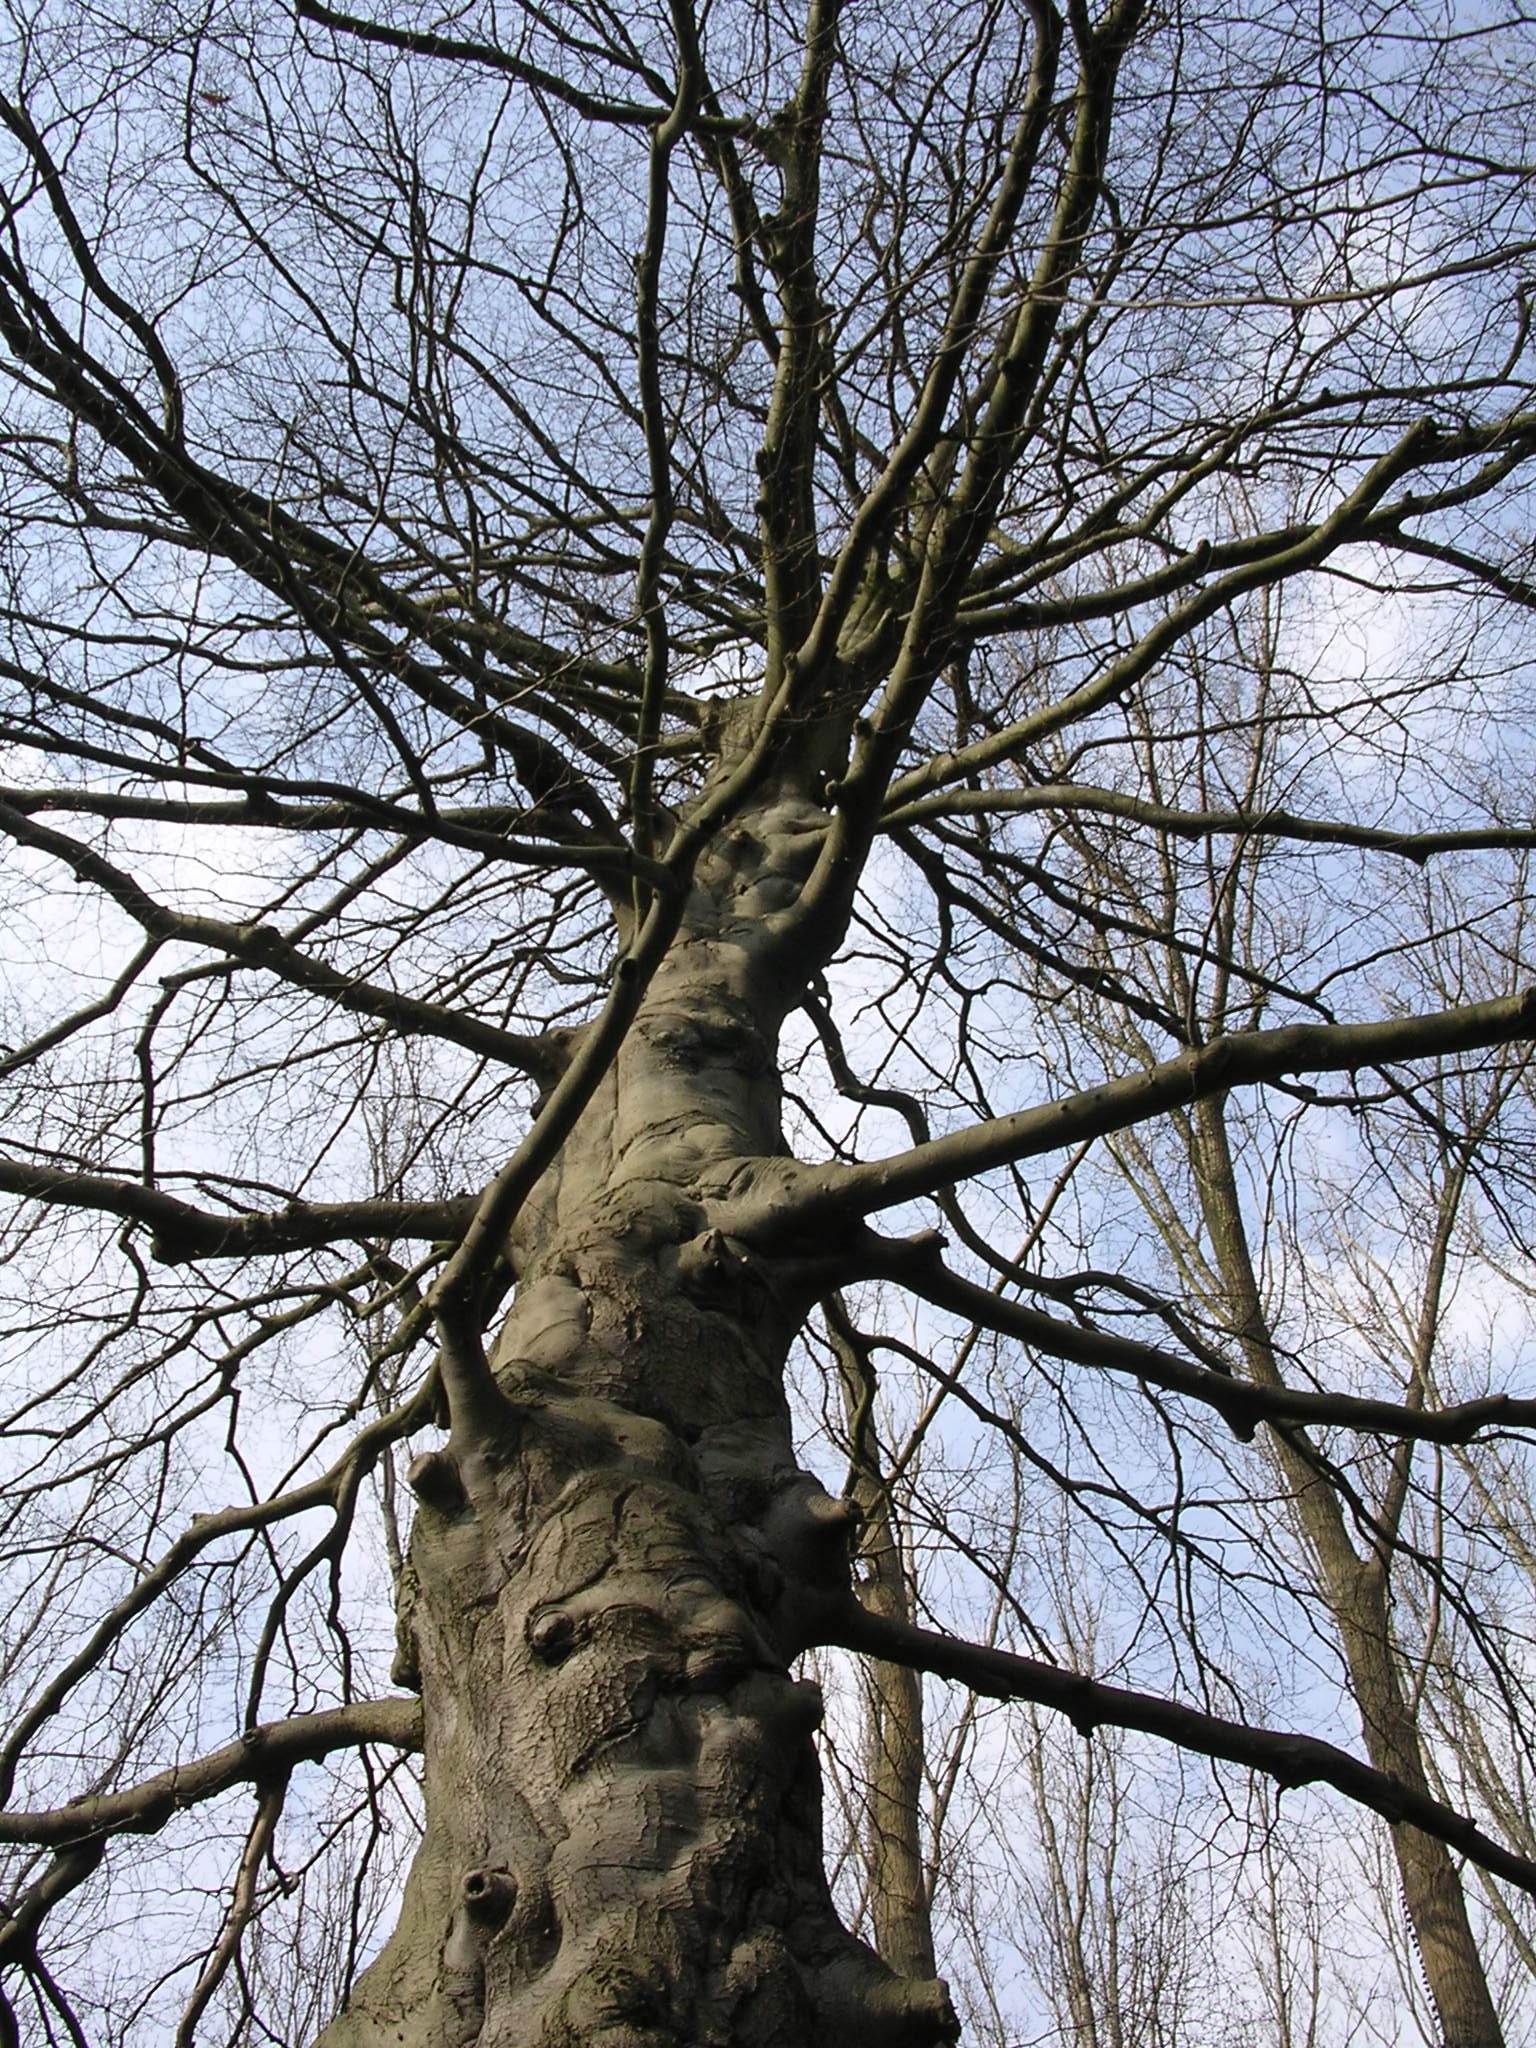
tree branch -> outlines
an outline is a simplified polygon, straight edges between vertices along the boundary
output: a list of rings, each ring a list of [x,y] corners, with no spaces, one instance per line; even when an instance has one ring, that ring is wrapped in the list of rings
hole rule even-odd
[[[895,807],[882,818],[882,829],[893,830],[933,819],[964,815],[1020,814],[1046,810],[1102,813],[1191,840],[1215,836],[1282,839],[1387,852],[1421,864],[1436,855],[1467,851],[1536,849],[1536,829],[1495,826],[1428,832],[1310,818],[1278,808],[1258,811],[1184,810],[1121,791],[1089,785],[1064,783],[1019,787],[944,790]]]
[[[97,1841],[75,1843],[61,1850],[38,1879],[23,1894],[6,1917],[0,1917],[0,1963],[26,1962],[34,1951],[38,1931],[49,1909],[90,1877],[101,1861],[103,1845]]]
[[[911,1242],[894,1247],[887,1275],[934,1305],[1056,1358],[1129,1375],[1152,1386],[1195,1399],[1216,1410],[1239,1438],[1250,1440],[1261,1423],[1344,1428],[1407,1440],[1464,1445],[1491,1428],[1536,1428],[1536,1401],[1500,1393],[1431,1410],[1348,1394],[1251,1383],[1190,1361],[1162,1348],[1094,1327],[1064,1321],[1021,1303],[1011,1302],[954,1274],[937,1259],[913,1258]]]
[[[323,1204],[291,1202],[279,1211],[223,1216],[194,1206],[164,1192],[137,1182],[0,1158],[0,1191],[58,1206],[88,1208],[151,1229],[155,1256],[169,1266],[204,1258],[236,1258],[310,1248],[348,1239],[422,1238],[427,1240],[456,1239],[473,1213],[473,1197],[414,1202],[381,1199]]]
[[[289,1717],[248,1730],[236,1740],[189,1763],[174,1766],[124,1790],[87,1795],[56,1808],[27,1812],[0,1812],[0,1841],[62,1847],[120,1833],[154,1833],[178,1812],[213,1797],[238,1784],[286,1776],[296,1765],[315,1761],[339,1749],[371,1743],[418,1751],[422,1743],[422,1708],[415,1697],[353,1702],[343,1707]]]
[[[387,1447],[426,1421],[432,1412],[436,1376],[431,1374],[407,1400],[368,1423],[328,1471],[282,1494],[194,1516],[190,1525],[102,1618],[69,1660],[55,1673],[12,1728],[0,1752],[0,1806],[10,1798],[21,1757],[32,1738],[89,1672],[93,1671],[129,1627],[213,1543],[227,1535],[263,1529],[316,1508],[335,1507],[362,1471],[369,1469]]]
[[[1195,627],[1247,593],[1318,567],[1349,541],[1376,534],[1384,522],[1375,516],[1387,491],[1402,478],[1427,463],[1465,460],[1479,452],[1499,450],[1507,463],[1536,444],[1536,415],[1524,410],[1486,428],[1453,436],[1439,433],[1432,419],[1420,420],[1370,466],[1362,478],[1325,518],[1309,528],[1276,533],[1274,549],[1198,588],[1140,635],[1132,646],[1081,687],[987,737],[919,764],[892,783],[886,795],[893,808],[984,771],[1122,696]],[[1384,521],[1390,535],[1410,501],[1400,498]],[[1207,557],[1196,556],[1202,570]]]
[[[502,73],[595,121],[626,126],[649,126],[665,117],[666,107],[606,98],[576,88],[558,74],[529,63],[494,44],[420,30],[402,29],[333,9],[316,0],[297,0],[296,11],[299,18],[383,47],[481,66]]]
[[[406,1034],[439,1037],[541,1080],[553,1081],[564,1062],[556,1040],[549,1035],[519,1034],[381,986],[310,956],[269,925],[244,924],[176,911],[155,900],[133,877],[75,839],[33,821],[0,800],[0,833],[59,860],[83,884],[100,890],[154,939],[205,946],[332,1002],[346,1011],[372,1017]]]
[[[433,840],[491,860],[521,866],[564,868],[624,878],[637,876],[655,888],[669,883],[665,870],[621,845],[574,846],[514,836],[514,828],[530,818],[528,807],[493,805],[436,808],[431,815],[360,791],[318,802],[279,799],[269,778],[253,774],[239,779],[243,794],[223,801],[135,795],[128,791],[75,788],[39,789],[0,788],[0,803],[26,817],[49,812],[81,814],[97,818],[304,834],[378,830],[414,844]],[[166,772],[179,782],[199,779],[181,766]]]
[[[228,1910],[220,1930],[186,2006],[176,2032],[174,2048],[195,2048],[197,2025],[236,1955],[256,1904],[258,1878],[262,1861],[270,1852],[287,1793],[286,1772],[260,1786],[256,1811],[239,1864]]]
[[[1065,1714],[1085,1737],[1101,1726],[1122,1727],[1170,1741],[1187,1751],[1262,1772],[1284,1788],[1323,1783],[1396,1825],[1405,1822],[1444,1842],[1475,1863],[1536,1898],[1536,1863],[1491,1839],[1468,1817],[1319,1738],[1252,1727],[1131,1689],[1112,1686],[1058,1666],[872,1615],[850,1595],[823,1638],[831,1644],[947,1678],[993,1699],[1029,1701]]]
[[[1146,1070],[1027,1110],[983,1122],[881,1160],[853,1166],[799,1166],[763,1161],[748,1195],[723,1204],[712,1220],[720,1227],[761,1247],[847,1225],[873,1212],[927,1196],[962,1179],[1110,1134],[1203,1098],[1300,1074],[1349,1071],[1491,1047],[1536,1034],[1535,985],[1515,995],[1438,1012],[1345,1025],[1298,1024],[1226,1035]]]

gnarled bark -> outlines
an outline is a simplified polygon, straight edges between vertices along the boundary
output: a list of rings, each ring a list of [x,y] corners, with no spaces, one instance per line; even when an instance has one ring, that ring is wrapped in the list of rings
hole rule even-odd
[[[822,814],[781,806],[729,840],[730,853],[697,881],[684,930],[655,979],[616,1066],[518,1223],[516,1297],[491,1353],[496,1388],[411,1475],[418,1495],[400,1673],[420,1684],[424,1706],[426,1826],[396,1933],[323,2038],[323,2048],[557,2048],[868,2041],[928,2048],[956,2031],[942,1984],[901,1978],[840,1926],[822,1869],[816,1730],[821,1695],[788,1667],[847,1589],[850,1510],[796,1465],[783,1386],[784,1361],[804,1304],[789,1266],[762,1261],[709,1226],[710,1194],[778,1145],[773,927]]]

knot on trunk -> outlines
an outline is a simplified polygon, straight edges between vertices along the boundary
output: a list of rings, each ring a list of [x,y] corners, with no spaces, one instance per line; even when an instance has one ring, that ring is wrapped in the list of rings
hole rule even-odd
[[[786,1660],[824,1639],[828,1618],[844,1609],[851,1598],[851,1548],[861,1517],[855,1502],[830,1495],[813,1476],[800,1472],[777,1491],[749,1537],[759,1552],[759,1581],[780,1650]]]
[[[552,1665],[560,1662],[574,1650],[579,1639],[576,1622],[572,1615],[563,1609],[555,1608],[536,1613],[529,1621],[526,1631],[528,1642],[536,1658],[543,1664]]]
[[[466,1507],[466,1493],[458,1462],[450,1451],[438,1449],[426,1452],[414,1458],[407,1469],[407,1484],[422,1504],[446,1516],[457,1515]]]
[[[712,1228],[679,1246],[676,1256],[677,1282],[690,1299],[704,1307],[731,1314],[740,1314],[763,1287],[763,1279],[755,1272],[746,1248],[720,1230]]]
[[[511,1873],[503,1866],[483,1866],[468,1871],[462,1880],[461,1894],[464,1907],[472,1923],[490,1932],[505,1922],[517,1898],[517,1884]]]
[[[910,1979],[897,1976],[866,1951],[851,1947],[833,1963],[816,1973],[810,1987],[821,2028],[827,2038],[835,2036],[845,2048],[940,2048],[959,2039],[960,2026],[945,1983],[940,1979]]]
[[[562,2002],[563,2026],[557,2034],[563,2048],[601,2042],[603,2048],[676,2048],[682,2037],[672,2019],[666,1978],[655,1964],[637,1956],[603,1957],[590,1964],[569,1986]]]

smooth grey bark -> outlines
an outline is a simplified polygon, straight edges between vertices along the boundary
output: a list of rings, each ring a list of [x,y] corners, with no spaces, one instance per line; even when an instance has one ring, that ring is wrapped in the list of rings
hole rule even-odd
[[[943,1985],[899,1976],[840,1926],[823,1873],[817,1760],[818,1687],[789,1673],[824,1610],[847,1598],[852,1510],[796,1465],[782,1378],[789,1345],[810,1300],[794,1259],[765,1260],[708,1226],[709,1205],[779,1147],[776,1036],[787,998],[777,959],[778,919],[821,839],[825,813],[790,798],[745,819],[701,863],[683,925],[610,1072],[523,1212],[513,1237],[516,1295],[491,1351],[498,1394],[411,1472],[421,1506],[410,1547],[400,1675],[421,1685],[424,1717],[426,1827],[396,1932],[325,2035],[322,2048],[577,2048],[671,2048],[671,2044],[941,2043],[957,2031]]]

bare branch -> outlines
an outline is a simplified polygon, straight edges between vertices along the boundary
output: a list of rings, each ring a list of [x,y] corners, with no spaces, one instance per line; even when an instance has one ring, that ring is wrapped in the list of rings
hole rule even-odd
[[[157,901],[130,875],[78,841],[32,821],[0,801],[0,832],[65,864],[81,883],[99,888],[154,939],[205,946],[335,1003],[339,1008],[387,1022],[402,1032],[437,1036],[536,1077],[553,1078],[563,1064],[563,1048],[553,1039],[509,1032],[449,1008],[404,995],[312,958],[268,924],[242,924],[173,910]]]
[[[1536,1035],[1536,987],[1520,994],[1446,1011],[1352,1025],[1301,1024],[1226,1035],[1139,1073],[1031,1109],[978,1124],[880,1161],[849,1167],[826,1166],[762,1172],[763,1193],[722,1205],[721,1226],[765,1244],[806,1231],[819,1233],[905,1201],[921,1198],[972,1175],[1104,1136],[1204,1098],[1294,1075],[1357,1070],[1487,1048]]]
[[[1420,864],[1437,856],[1468,851],[1536,849],[1536,829],[1496,825],[1430,832],[1305,817],[1280,809],[1245,812],[1220,810],[1192,811],[1155,803],[1126,792],[1080,784],[1045,784],[1024,788],[951,789],[895,806],[882,818],[882,826],[893,831],[928,819],[985,815],[1009,816],[1048,811],[1099,813],[1191,840],[1213,837],[1266,838],[1377,850]]]
[[[1083,1323],[1070,1323],[975,1285],[945,1268],[939,1258],[913,1258],[910,1247],[902,1247],[903,1256],[884,1260],[884,1274],[925,1299],[982,1327],[1014,1338],[1047,1356],[1131,1376],[1147,1385],[1192,1398],[1216,1411],[1239,1438],[1250,1440],[1261,1423],[1349,1429],[1414,1442],[1466,1444],[1487,1433],[1536,1428],[1536,1400],[1499,1393],[1434,1409],[1328,1391],[1252,1383],[1193,1362],[1164,1349]]]
[[[1247,1726],[1153,1695],[1109,1685],[1050,1664],[875,1616],[851,1600],[826,1639],[839,1645],[949,1679],[991,1698],[1028,1700],[1065,1714],[1085,1737],[1102,1726],[1122,1727],[1168,1740],[1193,1753],[1262,1772],[1284,1788],[1323,1783],[1395,1825],[1408,1824],[1444,1842],[1476,1864],[1536,1897],[1536,1862],[1492,1840],[1467,1816],[1318,1738]]]
[[[473,1213],[473,1197],[436,1202],[381,1199],[329,1204],[292,1202],[275,1212],[222,1215],[190,1205],[157,1187],[11,1159],[0,1161],[0,1191],[57,1206],[86,1208],[142,1225],[152,1231],[154,1256],[171,1266],[194,1260],[238,1258],[285,1252],[355,1239],[387,1240],[399,1236],[452,1241]]]
[[[286,1777],[301,1764],[316,1762],[338,1750],[369,1743],[416,1751],[422,1740],[421,1704],[413,1698],[362,1701],[270,1722],[248,1730],[236,1740],[189,1763],[176,1765],[124,1790],[87,1794],[61,1807],[33,1812],[0,1812],[0,1840],[62,1848],[123,1833],[153,1833],[166,1825],[176,1814],[239,1785]]]

